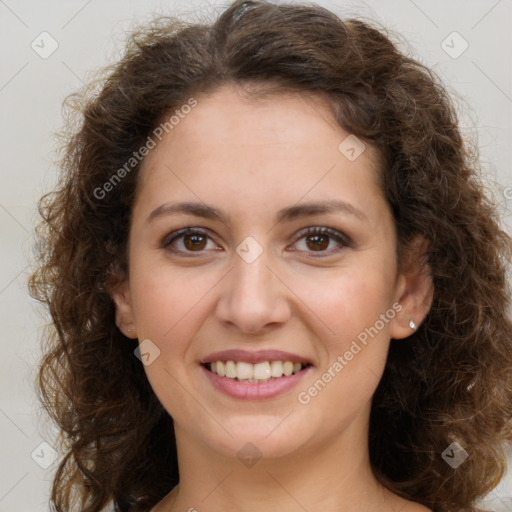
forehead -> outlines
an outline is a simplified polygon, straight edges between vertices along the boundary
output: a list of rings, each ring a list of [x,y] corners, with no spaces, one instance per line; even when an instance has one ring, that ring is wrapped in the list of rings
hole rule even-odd
[[[195,96],[197,105],[186,114],[148,155],[143,163],[138,193],[147,202],[167,202],[169,195],[191,196],[195,200],[216,197],[225,199],[230,193],[249,202],[268,200],[295,202],[305,195],[317,194],[307,199],[318,199],[333,191],[343,192],[345,196],[353,196],[357,189],[365,191],[368,196],[375,195],[379,175],[376,151],[367,144],[354,148],[358,152],[364,147],[358,158],[350,159],[345,147],[350,135],[337,124],[328,102],[315,94],[283,93],[252,96],[249,92],[233,86],[224,86],[209,94]]]
[[[319,143],[318,137],[330,132],[338,139],[341,128],[336,122],[331,108],[326,99],[314,94],[305,92],[288,92],[258,89],[227,84],[208,94],[198,96],[196,108],[173,130],[174,135],[169,142],[177,145],[186,139],[187,143],[213,146],[218,143],[243,146],[289,144],[305,144],[309,146]]]

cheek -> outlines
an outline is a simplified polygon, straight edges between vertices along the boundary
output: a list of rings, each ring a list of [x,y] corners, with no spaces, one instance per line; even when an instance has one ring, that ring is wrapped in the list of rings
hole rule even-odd
[[[149,265],[140,264],[134,259],[131,274],[134,312],[136,319],[139,342],[148,339],[157,347],[156,352],[158,356],[148,365],[143,366],[154,393],[173,417],[179,418],[186,414],[197,414],[197,404],[188,391],[189,385],[190,371],[197,371],[197,365],[192,356],[191,342],[202,325],[208,304],[208,291],[212,289],[216,281],[211,275],[195,273],[196,278],[191,279],[190,269],[187,273],[175,268],[171,270],[170,265],[154,263]]]
[[[318,311],[322,320],[328,327],[328,333],[322,340],[326,357],[315,376],[301,388],[298,401],[310,410],[310,417],[317,416],[329,418],[328,424],[335,429],[346,426],[357,413],[364,404],[368,404],[379,382],[385,366],[389,344],[389,328],[397,312],[392,303],[392,291],[393,275],[389,267],[383,266],[382,261],[379,266],[376,261],[373,265],[353,265],[329,279],[324,289],[309,287],[309,304],[312,310]]]
[[[305,401],[311,399],[324,411],[330,411],[328,415],[348,417],[349,413],[370,399],[379,381],[385,366],[389,344],[391,322],[396,315],[396,311],[393,307],[393,267],[384,265],[382,258],[379,265],[376,260],[372,264],[364,265],[361,259],[358,264],[349,265],[344,269],[330,274],[329,279],[312,281],[303,280],[303,292],[307,298],[306,304],[318,316],[324,335],[320,337],[324,357],[318,373],[308,386],[302,389],[308,396],[303,396]],[[330,407],[336,403],[342,403],[348,408],[344,410]]]
[[[133,303],[138,331],[146,337],[153,338],[167,345],[167,339],[175,336],[176,332],[185,329],[193,330],[198,324],[197,315],[201,312],[203,300],[215,285],[219,278],[216,274],[198,268],[194,270],[173,268],[164,262],[163,264],[143,265],[133,265]]]
[[[323,325],[325,334],[324,340],[327,346],[336,345],[342,346],[379,320],[380,315],[385,313],[392,307],[394,275],[392,266],[383,264],[383,260],[365,263],[357,254],[352,258],[352,263],[348,262],[341,268],[330,271],[326,270],[304,273],[299,278],[295,278],[294,292],[301,298],[305,308],[309,308],[315,315],[319,324]],[[382,329],[386,335],[389,327],[387,322]]]

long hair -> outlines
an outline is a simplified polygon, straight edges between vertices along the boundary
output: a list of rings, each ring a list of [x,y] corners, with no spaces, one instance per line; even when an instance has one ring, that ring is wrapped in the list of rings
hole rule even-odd
[[[428,241],[427,259],[435,289],[432,307],[420,329],[405,342],[392,341],[384,374],[373,398],[369,439],[370,459],[375,476],[391,491],[438,511],[468,510],[497,484],[504,471],[503,443],[512,439],[512,325],[510,317],[507,267],[512,251],[512,241],[500,227],[496,206],[485,193],[477,159],[460,134],[455,108],[440,80],[425,66],[402,53],[383,30],[356,19],[343,20],[318,5],[278,5],[256,1],[236,1],[212,25],[187,23],[171,18],[160,18],[131,35],[122,60],[107,69],[100,81],[67,100],[71,118],[60,164],[61,174],[57,188],[40,199],[40,258],[29,282],[30,294],[48,307],[52,320],[38,379],[42,401],[62,432],[63,458],[54,478],[51,501],[55,511],[98,512],[114,502],[118,510],[155,505],[179,480],[172,420],[153,393],[141,365],[133,353],[136,344],[117,329],[109,287],[128,273],[127,240],[140,163],[131,159],[163,120],[193,98],[228,83],[261,85],[286,92],[313,92],[328,99],[340,127],[376,148],[382,161],[382,189],[393,213],[398,235],[397,259],[413,236],[421,233]],[[441,455],[454,442],[469,456],[456,470]]]

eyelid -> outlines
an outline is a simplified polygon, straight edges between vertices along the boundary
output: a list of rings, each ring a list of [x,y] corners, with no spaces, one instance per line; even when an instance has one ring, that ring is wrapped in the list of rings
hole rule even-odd
[[[344,233],[336,229],[326,226],[317,225],[319,226],[310,226],[299,231],[296,236],[297,239],[301,238],[301,237],[313,234],[322,234],[329,235],[335,238],[339,238],[341,240],[346,244],[352,243],[351,239]]]

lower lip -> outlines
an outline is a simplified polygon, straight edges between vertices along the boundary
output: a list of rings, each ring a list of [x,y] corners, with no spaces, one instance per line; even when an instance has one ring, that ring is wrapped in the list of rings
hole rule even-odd
[[[274,398],[285,393],[297,385],[310,370],[313,366],[309,366],[298,373],[290,376],[286,376],[278,378],[265,382],[258,383],[242,382],[220,376],[210,371],[201,365],[201,367],[206,376],[216,389],[233,398],[248,400],[261,400]]]

